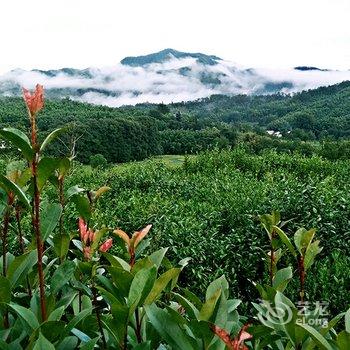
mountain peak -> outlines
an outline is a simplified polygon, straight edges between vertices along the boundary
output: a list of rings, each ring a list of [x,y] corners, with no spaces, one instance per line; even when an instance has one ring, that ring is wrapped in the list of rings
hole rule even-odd
[[[301,71],[330,71],[327,69],[322,69],[317,67],[311,66],[298,66],[293,68],[296,70]]]
[[[121,64],[135,67],[138,66],[143,66],[154,63],[162,63],[167,61],[174,57],[179,59],[184,58],[195,58],[197,62],[206,65],[215,65],[222,59],[213,55],[208,55],[200,53],[190,53],[178,51],[170,48],[168,48],[158,52],[146,55],[125,57],[125,58],[121,60]]]

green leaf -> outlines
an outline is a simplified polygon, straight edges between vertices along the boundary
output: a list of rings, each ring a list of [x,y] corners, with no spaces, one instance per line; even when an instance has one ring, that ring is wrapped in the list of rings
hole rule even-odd
[[[150,292],[154,284],[156,277],[157,271],[155,266],[150,267],[152,268],[143,269],[137,272],[132,281],[129,292],[128,300],[127,304],[130,309],[129,311],[129,315],[132,315],[139,304],[141,304]]]
[[[54,171],[59,168],[60,161],[61,160],[57,158],[43,157],[39,162],[37,172],[37,178],[39,191],[41,191],[45,184],[52,174],[54,174]]]
[[[9,281],[10,279],[11,287],[13,288],[19,285],[21,282],[27,275],[30,269],[36,264],[37,260],[37,250],[33,250],[29,252],[19,256],[15,258],[11,264],[10,263],[7,273]]]
[[[62,334],[61,339],[62,339],[68,335],[75,326],[85,318],[92,313],[92,309],[86,309],[84,310],[83,310],[70,321],[66,327],[64,332]]]
[[[345,329],[347,333],[350,333],[350,309],[348,309],[345,314]]]
[[[343,331],[339,333],[337,337],[337,344],[339,348],[339,350],[349,350],[350,348],[350,335],[347,331]]]
[[[66,200],[70,199],[72,196],[86,192],[86,190],[82,188],[80,188],[80,187],[76,185],[71,187],[67,190],[66,195]]]
[[[43,151],[47,146],[50,143],[60,134],[64,131],[64,128],[58,128],[51,132],[45,139],[41,145],[40,150],[40,152],[44,152]]]
[[[59,222],[60,218],[62,214],[62,206],[58,203],[45,203],[45,207],[42,210],[40,214],[41,214],[41,221],[40,225],[41,227],[41,231],[42,241],[45,242],[49,237]]]
[[[287,235],[284,232],[284,231],[277,226],[274,226],[275,231],[276,231],[279,236],[281,240],[286,246],[290,252],[295,258],[297,255],[292,243],[291,242]]]
[[[273,281],[273,288],[281,292],[283,292],[287,285],[290,280],[292,279],[293,275],[292,269],[289,265],[289,267],[278,270],[275,275]]]
[[[191,319],[197,319],[198,317],[199,311],[191,301],[187,299],[183,296],[182,295],[177,293],[173,293],[174,296],[176,301],[183,307],[188,315]]]
[[[10,303],[9,306],[12,310],[13,309],[24,322],[27,327],[33,331],[37,329],[40,325],[38,320],[34,313],[29,309],[19,305],[18,304]]]
[[[91,339],[88,341],[84,343],[82,343],[80,347],[79,348],[79,349],[84,350],[93,350],[98,341],[100,337],[96,337],[92,339]]]
[[[151,305],[147,306],[146,305],[145,310],[148,318],[150,322],[159,334],[162,339],[167,342],[170,347],[175,350],[194,350],[198,348],[191,343],[191,339],[180,326],[177,320],[175,320],[169,314],[166,310],[159,308],[154,304]]]
[[[127,331],[129,316],[129,308],[126,306],[118,302],[116,302],[111,305],[111,311],[114,320],[113,325],[109,325],[111,326],[113,330],[113,334],[117,337],[119,343],[123,343]]]
[[[162,248],[158,250],[149,255],[149,260],[150,258],[151,262],[157,266],[157,270],[159,268],[168,249],[169,248]]]
[[[310,244],[314,236],[316,231],[315,229],[311,229],[308,231],[304,228],[299,228],[301,229],[297,230],[294,236],[294,241],[297,248],[301,255],[305,256],[304,255]]]
[[[328,350],[332,350],[333,348],[323,336],[315,329],[307,324],[298,324],[297,328],[298,327],[300,327],[306,330],[315,341],[317,344],[324,348]]]
[[[56,234],[53,239],[54,249],[55,252],[58,257],[62,260],[64,259],[68,252],[69,248],[70,240],[70,236],[67,234]]]
[[[0,303],[9,303],[11,300],[11,286],[10,282],[6,277],[0,276]]]
[[[65,310],[65,306],[61,306],[52,311],[48,318],[48,321],[59,321],[63,315]]]
[[[32,160],[34,156],[34,152],[32,148],[29,140],[27,136],[21,131],[17,129],[13,128],[5,128],[1,130],[0,131],[0,136],[1,136],[8,141],[15,147],[19,149],[27,160],[30,161]]]
[[[77,346],[78,342],[78,338],[74,336],[69,336],[65,338],[64,338],[62,342],[57,346],[57,350],[75,350]]]
[[[91,208],[90,203],[87,197],[82,195],[77,194],[72,196],[72,200],[75,205],[77,210],[79,214],[86,222],[90,219],[91,215]]]
[[[210,294],[210,296],[203,305],[200,311],[198,316],[198,320],[209,321],[209,320],[213,314],[214,311],[217,303],[223,290],[220,288],[215,291],[215,292]]]
[[[21,188],[16,184],[3,175],[1,173],[0,176],[0,185],[7,193],[12,192],[17,198],[26,208],[30,208],[30,202],[28,198]]]
[[[214,293],[215,295],[217,291],[219,289],[221,289],[227,299],[228,297],[228,290],[229,286],[227,280],[223,274],[222,276],[210,283],[210,284],[207,289],[206,294],[206,300],[210,299]]]
[[[161,294],[169,283],[173,279],[177,278],[181,271],[181,269],[179,268],[172,268],[161,275],[155,282],[152,289],[146,298],[144,302],[145,306],[146,305],[152,304],[155,300],[159,298]]]
[[[306,251],[304,260],[304,264],[305,270],[309,269],[311,265],[312,265],[317,254],[319,254],[322,250],[321,246],[320,248],[319,245],[320,241],[317,240],[309,245]]]
[[[76,267],[75,263],[73,261],[69,261],[67,260],[62,263],[56,270],[53,275],[51,279],[51,290],[53,294],[55,294],[67,283],[71,280],[74,274]]]
[[[39,337],[35,343],[33,350],[55,350],[55,349],[54,345],[50,342],[40,333],[39,332]]]

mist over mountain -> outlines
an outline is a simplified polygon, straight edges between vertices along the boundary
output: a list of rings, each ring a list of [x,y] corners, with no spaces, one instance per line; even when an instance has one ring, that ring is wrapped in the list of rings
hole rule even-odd
[[[308,66],[301,66],[289,69],[276,69],[246,68],[212,55],[182,52],[171,49],[166,49],[159,52],[143,56],[125,57],[119,64],[109,67],[79,69],[67,68],[51,70],[40,70],[36,69],[29,71],[19,69],[13,70],[0,76],[0,95],[7,96],[18,96],[21,92],[21,85],[31,89],[36,83],[44,84],[48,98],[70,98],[78,101],[111,106],[132,105],[145,102],[157,103],[162,102],[167,103],[194,100],[216,94],[230,95],[243,94],[258,94],[291,93],[337,83],[350,79],[350,71],[337,71]]]

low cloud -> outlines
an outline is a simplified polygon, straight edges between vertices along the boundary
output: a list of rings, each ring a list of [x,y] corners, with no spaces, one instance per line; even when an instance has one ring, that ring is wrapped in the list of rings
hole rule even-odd
[[[241,94],[270,93],[276,91],[287,93],[293,93],[299,91],[337,83],[346,80],[350,80],[350,71],[320,71],[316,70],[300,71],[292,69],[279,70],[265,69],[244,69],[226,61],[221,60],[215,65],[204,65],[197,62],[195,58],[187,58],[179,59],[173,58],[164,63],[158,63],[140,67],[134,67],[118,64],[112,67],[96,68],[91,68],[84,70],[60,71],[43,73],[36,71],[26,71],[18,69],[0,76],[0,95],[19,95],[21,85],[32,89],[37,82],[44,85],[50,97],[69,97],[75,100],[115,107],[147,102],[158,103],[162,102],[167,103],[193,100],[209,96],[213,94]],[[270,85],[270,90],[265,87]]]

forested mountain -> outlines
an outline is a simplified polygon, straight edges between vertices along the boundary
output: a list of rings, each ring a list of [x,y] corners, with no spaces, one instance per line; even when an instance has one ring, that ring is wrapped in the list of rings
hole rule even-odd
[[[0,95],[7,96],[19,96],[22,85],[31,88],[30,84],[40,83],[45,86],[47,97],[52,98],[68,98],[83,102],[112,106],[133,105],[146,102],[153,103],[168,103],[194,100],[219,94],[230,96],[239,94],[256,95],[265,95],[277,93],[291,93],[350,80],[350,71],[336,71],[314,67],[303,66],[287,69],[268,69],[244,67],[212,55],[182,52],[172,49],[166,49],[159,52],[143,56],[127,57],[110,67],[92,67],[84,69],[67,68],[46,70],[35,69],[31,71],[17,69],[0,76]]]
[[[303,152],[309,152],[305,144],[295,144],[293,140],[306,141],[331,139],[336,140],[350,138],[350,81],[339,84],[298,93],[292,96],[278,94],[266,96],[252,96],[240,95],[231,97],[218,95],[192,102],[171,104],[142,104],[134,106],[115,108],[104,106],[96,106],[67,99],[59,100],[48,100],[45,108],[38,120],[39,128],[45,134],[58,127],[65,125],[67,130],[60,142],[60,153],[67,153],[74,147],[80,161],[89,162],[91,156],[101,154],[110,162],[123,162],[143,159],[151,155],[164,154],[189,154],[216,147],[223,148],[234,145],[238,142],[247,142],[256,148],[269,148],[282,147],[286,149],[301,147]],[[25,129],[28,122],[26,112],[21,99],[16,97],[2,97],[0,101],[0,126],[10,126]],[[267,130],[279,131],[282,138],[277,140],[276,136],[268,137]]]

